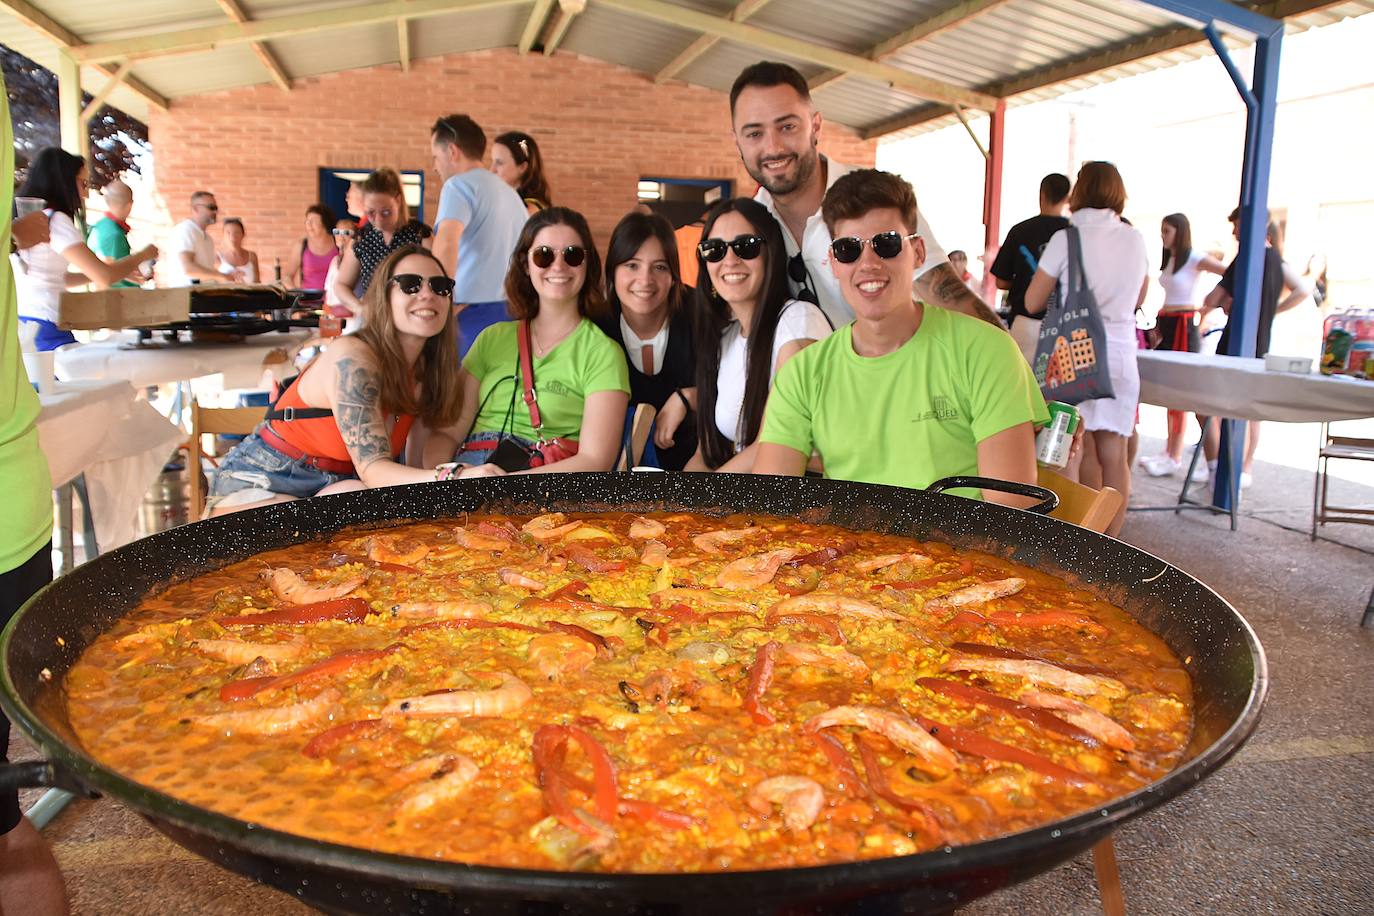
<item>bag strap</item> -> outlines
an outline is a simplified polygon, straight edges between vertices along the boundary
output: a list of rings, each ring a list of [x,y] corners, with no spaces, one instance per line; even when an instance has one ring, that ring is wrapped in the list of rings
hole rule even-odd
[[[305,374],[302,372],[284,381],[269,406],[264,418],[269,421],[284,421],[289,422],[308,419],[319,419],[333,417],[333,411],[328,408],[304,407],[288,407],[279,409],[278,405],[285,395]]]
[[[1080,233],[1077,227],[1071,225],[1066,228],[1068,247],[1069,289],[1074,293],[1082,292],[1086,285],[1086,275],[1083,257]]]
[[[530,320],[523,320],[518,337],[520,366],[520,373],[523,385],[523,399],[529,411],[532,425],[537,440],[542,441],[542,422],[536,398],[532,362],[532,334]]]

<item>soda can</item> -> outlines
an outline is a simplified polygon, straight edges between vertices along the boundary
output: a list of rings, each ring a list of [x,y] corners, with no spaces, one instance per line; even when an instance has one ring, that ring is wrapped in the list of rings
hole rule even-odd
[[[1038,464],[1054,468],[1064,468],[1068,464],[1073,438],[1081,419],[1075,407],[1065,403],[1054,401],[1047,404],[1050,415],[1050,422],[1039,430],[1036,439],[1036,456]]]

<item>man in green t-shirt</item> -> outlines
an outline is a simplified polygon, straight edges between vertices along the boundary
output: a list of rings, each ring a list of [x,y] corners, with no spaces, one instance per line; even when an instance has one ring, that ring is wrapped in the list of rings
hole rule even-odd
[[[105,216],[91,227],[87,241],[91,250],[108,264],[132,254],[127,236],[130,230],[127,221],[132,209],[133,201],[131,189],[119,179],[114,179],[101,190],[107,209]],[[121,280],[111,285],[115,287],[133,287],[138,285],[130,280]]]
[[[924,260],[924,241],[916,234],[917,208],[912,186],[898,176],[872,169],[855,171],[839,179],[825,195],[821,214],[833,237],[830,264],[856,320],[793,358],[778,374],[767,406],[754,473],[801,475],[813,451],[820,454],[827,477],[919,488],[951,475],[978,475],[1028,483],[1036,482],[1034,426],[1048,421],[1048,411],[1029,367],[1009,335],[992,325],[912,299],[914,269]],[[986,491],[987,500],[1024,507],[1028,499]]]

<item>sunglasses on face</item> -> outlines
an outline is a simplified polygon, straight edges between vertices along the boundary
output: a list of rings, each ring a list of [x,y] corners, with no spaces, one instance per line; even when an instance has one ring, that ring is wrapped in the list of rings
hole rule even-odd
[[[557,256],[561,253],[563,261],[568,267],[575,268],[582,265],[586,257],[586,250],[579,246],[567,246],[561,249],[555,249],[549,246],[538,246],[530,252],[531,261],[540,269],[546,269],[552,266]]]
[[[336,237],[342,237],[351,238],[355,236],[355,231],[350,229],[342,229],[336,228],[332,230],[332,235]]]
[[[418,294],[427,280],[430,291],[441,298],[451,298],[456,282],[451,278],[439,275],[431,276],[427,278],[416,274],[397,274],[391,279],[405,294],[413,296]]]
[[[217,212],[219,208],[218,208],[217,204],[208,204],[202,203],[196,205],[202,207],[212,212]]]
[[[743,260],[752,260],[758,257],[765,240],[761,237],[754,235],[740,235],[729,241],[721,238],[710,238],[701,242],[698,247],[699,252],[706,262],[717,263],[724,259],[727,247]]]
[[[876,235],[870,239],[862,239],[855,237],[846,237],[833,240],[831,246],[832,255],[838,262],[847,264],[856,262],[861,256],[864,246],[869,245],[877,256],[883,259],[891,259],[900,254],[904,241],[918,239],[919,235],[915,233],[904,235],[895,231],[888,231]]]

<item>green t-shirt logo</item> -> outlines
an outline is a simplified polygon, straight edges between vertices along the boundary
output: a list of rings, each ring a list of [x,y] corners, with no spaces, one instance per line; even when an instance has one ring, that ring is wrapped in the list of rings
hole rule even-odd
[[[932,419],[943,422],[959,419],[959,413],[953,399],[945,395],[937,394],[932,396],[930,409],[919,413],[914,416],[912,422],[920,422]]]

